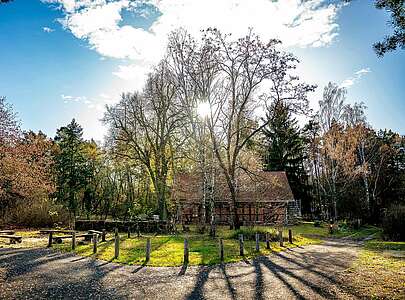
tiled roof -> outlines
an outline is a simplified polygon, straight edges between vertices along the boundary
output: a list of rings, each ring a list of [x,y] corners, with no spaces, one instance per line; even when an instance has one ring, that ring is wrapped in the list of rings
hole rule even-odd
[[[294,199],[285,171],[273,172],[258,171],[254,173],[248,174],[244,172],[237,179],[238,200],[241,202],[269,202],[290,201]],[[199,202],[202,197],[202,177],[198,174],[180,173],[175,176],[172,190],[174,199],[182,201],[195,202]],[[215,179],[215,199],[222,201],[227,201],[230,196],[229,189],[223,175],[218,175]]]

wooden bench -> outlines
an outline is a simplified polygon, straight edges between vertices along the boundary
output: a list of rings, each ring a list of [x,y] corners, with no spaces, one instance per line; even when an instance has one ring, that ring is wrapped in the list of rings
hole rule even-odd
[[[53,241],[54,241],[59,244],[61,244],[63,239],[71,239],[72,237],[72,235],[66,235],[64,236],[58,236],[52,237]],[[84,237],[86,239],[92,240],[91,239],[93,236],[93,234],[82,234],[80,235],[76,235],[76,238]]]
[[[8,238],[10,240],[10,244],[21,243],[22,241],[22,236],[12,235],[4,234],[6,235],[0,235],[0,238]]]
[[[3,235],[14,235],[15,233],[15,231],[11,230],[0,230],[0,234]]]
[[[46,230],[40,230],[39,233],[42,234],[49,234],[48,242],[48,246],[46,247],[52,247],[52,243],[54,239],[53,238],[53,234],[56,233],[71,234],[76,231],[72,230],[58,230],[48,229]],[[60,238],[60,244],[62,240]]]

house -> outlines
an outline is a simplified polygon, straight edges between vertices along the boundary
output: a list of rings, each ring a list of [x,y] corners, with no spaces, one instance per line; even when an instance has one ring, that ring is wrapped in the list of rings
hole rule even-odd
[[[237,213],[239,221],[244,225],[264,225],[293,223],[300,215],[300,206],[298,201],[295,201],[285,172],[274,172],[256,171],[239,175],[236,182],[237,194]],[[178,221],[184,224],[194,224],[200,222],[204,198],[203,176],[197,173],[193,174],[189,173],[180,173],[175,176],[172,190],[173,192],[172,196],[177,206],[177,217]],[[230,217],[229,206],[230,193],[224,177],[219,172],[214,177],[206,180],[205,191],[205,201],[206,221],[208,224],[213,212],[216,224],[229,224]]]

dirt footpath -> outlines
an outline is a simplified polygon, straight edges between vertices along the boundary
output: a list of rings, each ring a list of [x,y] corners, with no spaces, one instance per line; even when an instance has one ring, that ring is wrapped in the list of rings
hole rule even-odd
[[[155,299],[173,300],[178,299],[345,299],[354,299],[358,297],[337,280],[339,274],[348,268],[357,255],[358,247],[354,242],[342,240],[329,240],[320,245],[315,245],[297,248],[244,262],[216,266],[160,267],[126,266],[63,253],[59,253],[46,249],[0,249],[0,299]]]

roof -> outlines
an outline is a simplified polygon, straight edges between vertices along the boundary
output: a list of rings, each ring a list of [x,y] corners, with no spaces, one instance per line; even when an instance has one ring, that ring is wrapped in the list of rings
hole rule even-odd
[[[237,179],[238,202],[286,202],[294,199],[285,171],[269,172],[263,171],[253,172],[248,174],[244,172]],[[192,174],[188,173],[180,173],[175,176],[172,190],[174,199],[179,201],[198,202],[202,199],[203,182],[202,177],[199,173]],[[214,194],[217,201],[227,201],[230,197],[229,189],[223,175],[217,175],[215,179],[215,185]]]

